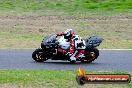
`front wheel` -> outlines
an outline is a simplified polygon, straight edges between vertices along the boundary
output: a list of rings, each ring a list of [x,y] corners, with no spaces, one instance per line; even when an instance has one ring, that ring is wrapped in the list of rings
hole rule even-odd
[[[35,50],[32,54],[32,58],[37,62],[43,62],[47,60],[47,58],[46,58],[42,49],[39,48]]]
[[[90,63],[96,59],[98,58],[99,54],[99,50],[96,48],[90,48],[86,50],[85,55],[85,59],[82,59],[81,62],[86,63],[84,62]]]

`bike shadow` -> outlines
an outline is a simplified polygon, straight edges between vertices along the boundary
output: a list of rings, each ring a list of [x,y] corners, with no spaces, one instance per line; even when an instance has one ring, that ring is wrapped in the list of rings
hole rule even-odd
[[[67,61],[66,62],[62,62],[58,61],[59,62],[54,61],[56,62],[52,61],[52,62],[47,61],[42,63],[47,64],[56,64],[60,65],[58,64],[63,65],[98,65],[102,63],[93,62],[89,63],[83,63],[78,61],[75,63],[73,63],[73,64]]]

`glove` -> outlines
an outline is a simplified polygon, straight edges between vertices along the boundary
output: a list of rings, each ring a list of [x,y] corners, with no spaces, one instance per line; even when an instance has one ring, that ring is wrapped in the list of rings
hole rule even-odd
[[[61,36],[65,33],[62,32],[60,33],[56,33],[57,36]]]

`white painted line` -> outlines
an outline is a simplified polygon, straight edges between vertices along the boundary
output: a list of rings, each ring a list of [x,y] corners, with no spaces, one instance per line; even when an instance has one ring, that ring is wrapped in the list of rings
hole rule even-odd
[[[132,50],[132,49],[98,49],[101,50]]]
[[[10,49],[8,50],[13,49],[38,49],[36,48],[0,48],[1,49]],[[132,49],[98,49],[101,50],[132,50]]]
[[[22,49],[20,50],[29,49],[38,49],[36,48],[0,48],[1,49],[9,49],[7,50],[14,49]]]

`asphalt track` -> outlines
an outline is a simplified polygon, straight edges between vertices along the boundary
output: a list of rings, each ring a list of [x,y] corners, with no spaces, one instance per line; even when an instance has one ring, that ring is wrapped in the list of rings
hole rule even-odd
[[[0,49],[0,69],[60,69],[65,70],[78,69],[79,66],[82,65],[84,69],[89,70],[106,71],[116,70],[123,71],[132,71],[132,50],[100,50],[100,55],[97,60],[96,60],[93,62],[88,64],[86,63],[82,63],[78,62],[75,64],[71,64],[67,61],[57,61],[49,60],[43,63],[38,63],[34,61],[33,60],[31,56],[31,55],[34,50],[35,49]]]

